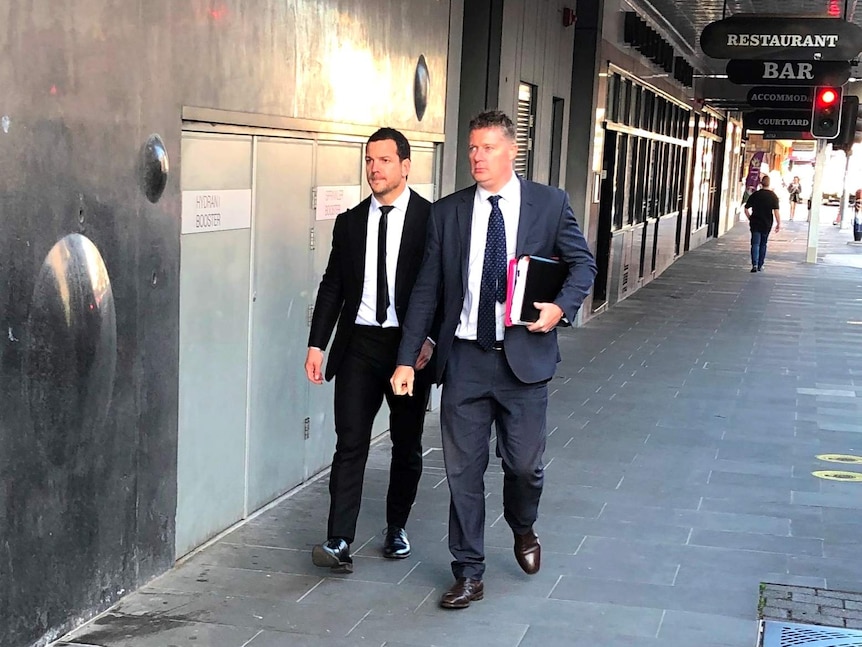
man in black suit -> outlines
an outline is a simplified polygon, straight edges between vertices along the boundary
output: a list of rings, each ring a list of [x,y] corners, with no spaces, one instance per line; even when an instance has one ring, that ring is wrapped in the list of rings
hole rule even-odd
[[[366,145],[365,168],[372,195],[354,208],[336,217],[329,261],[320,285],[314,308],[305,367],[308,379],[315,384],[323,384],[323,354],[337,321],[337,329],[325,370],[326,381],[336,377],[334,398],[336,443],[329,484],[331,501],[326,542],[312,548],[313,564],[341,572],[352,572],[353,564],[349,548],[354,539],[373,422],[385,396],[390,409],[390,435],[392,442],[389,490],[386,503],[387,527],[383,550],[384,557],[396,559],[409,557],[411,547],[404,529],[415,497],[422,469],[421,439],[427,400],[433,378],[430,368],[423,370],[433,355],[433,343],[425,339],[412,365],[417,371],[415,398],[394,398],[389,382],[401,337],[401,326],[424,251],[430,203],[406,186],[410,165],[410,145],[401,132],[383,127],[370,137]]]
[[[440,200],[432,206],[425,257],[410,302],[391,387],[397,395],[416,393],[414,365],[438,307],[443,309],[436,349],[436,381],[443,384],[441,415],[443,449],[450,494],[449,539],[455,583],[439,601],[444,608],[463,608],[483,598],[485,498],[483,478],[489,459],[491,425],[496,427],[498,452],[504,471],[504,517],[513,531],[515,559],[527,574],[537,573],[540,566],[540,546],[534,529],[543,482],[542,456],[546,441],[547,382],[552,378],[560,359],[555,328],[564,316],[571,322],[592,285],[596,271],[595,261],[577,224],[564,191],[518,178],[512,168],[517,152],[514,124],[504,113],[493,111],[480,114],[470,124],[468,153],[475,185]],[[507,262],[524,254],[557,258],[569,267],[564,284],[552,303],[533,303],[539,311],[539,319],[528,326],[503,326]]]

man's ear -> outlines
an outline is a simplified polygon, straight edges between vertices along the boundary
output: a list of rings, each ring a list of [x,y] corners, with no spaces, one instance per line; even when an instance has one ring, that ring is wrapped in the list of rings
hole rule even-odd
[[[411,167],[411,159],[406,159],[401,162],[402,172],[402,176],[406,179],[409,175]]]
[[[512,142],[510,146],[509,153],[509,157],[510,161],[514,162],[517,157],[518,151],[518,146],[517,142]]]

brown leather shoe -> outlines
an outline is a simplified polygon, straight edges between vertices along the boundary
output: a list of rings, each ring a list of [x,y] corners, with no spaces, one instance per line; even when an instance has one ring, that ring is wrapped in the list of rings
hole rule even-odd
[[[469,607],[472,601],[482,600],[484,596],[484,588],[482,580],[462,577],[457,579],[455,583],[442,597],[440,601],[440,606],[444,608],[458,609]]]
[[[537,537],[531,528],[525,535],[514,533],[514,552],[517,562],[524,572],[531,575],[536,573],[540,570],[541,552],[541,548]]]

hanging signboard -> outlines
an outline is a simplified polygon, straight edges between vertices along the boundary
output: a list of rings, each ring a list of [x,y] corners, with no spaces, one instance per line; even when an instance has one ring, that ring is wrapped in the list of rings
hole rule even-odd
[[[782,132],[764,131],[761,137],[765,140],[793,140],[797,141],[802,140],[809,140],[814,141],[813,135],[809,132]],[[796,146],[794,143],[794,154]]]
[[[749,130],[759,130],[775,132],[809,132],[811,125],[811,111],[793,110],[756,110],[743,114],[743,126]]]
[[[812,87],[786,87],[758,86],[749,90],[747,96],[747,103],[754,107],[810,109],[813,104],[814,92]]]
[[[743,85],[749,84],[753,85],[762,84],[786,86],[842,86],[849,80],[851,68],[849,61],[776,61],[746,60],[730,60],[727,64],[726,71],[730,82]]]
[[[754,151],[749,161],[749,171],[746,180],[746,193],[750,195],[756,191],[760,182],[761,172],[761,167],[765,154],[763,151]]]
[[[862,28],[853,23],[832,18],[810,17],[792,17],[750,14],[739,14],[708,24],[701,34],[701,47],[706,54],[715,58],[761,59],[778,60],[813,60],[816,54],[826,61],[846,61],[856,58],[862,49]]]

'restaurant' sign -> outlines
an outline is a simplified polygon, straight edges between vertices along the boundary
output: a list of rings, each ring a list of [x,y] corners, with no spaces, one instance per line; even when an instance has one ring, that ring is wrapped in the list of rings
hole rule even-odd
[[[810,109],[813,104],[814,92],[812,87],[786,87],[758,86],[748,90],[747,101],[750,106],[757,107],[788,108]]]
[[[701,47],[706,54],[715,58],[763,59],[778,60],[813,60],[816,53],[822,60],[845,61],[856,58],[862,49],[862,28],[853,23],[831,18],[809,17],[790,17],[750,14],[739,14],[710,24],[701,32]]]
[[[751,112],[743,114],[743,126],[749,130],[761,130],[775,132],[810,132],[811,120],[811,111],[791,110],[756,110]]]
[[[849,80],[851,67],[849,61],[772,61],[750,60],[729,60],[726,69],[729,81],[736,84],[756,84],[803,86],[842,86]]]

